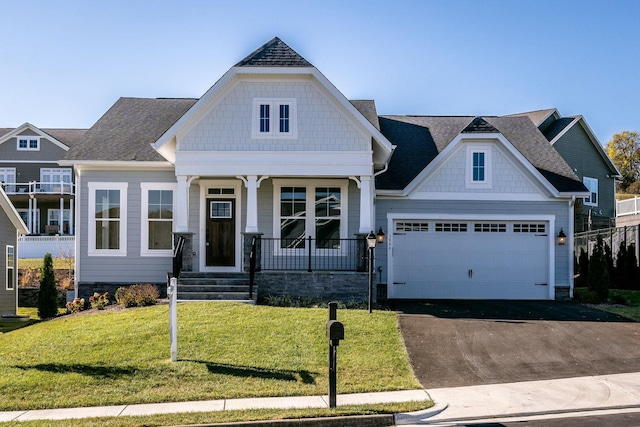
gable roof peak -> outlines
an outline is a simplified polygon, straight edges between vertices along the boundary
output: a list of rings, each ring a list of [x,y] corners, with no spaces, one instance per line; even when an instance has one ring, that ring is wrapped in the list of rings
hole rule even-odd
[[[478,116],[473,119],[470,124],[461,131],[461,133],[500,133],[494,126],[490,124],[483,118]]]
[[[314,66],[292,49],[278,37],[275,37],[268,42],[257,49],[235,65],[235,67],[312,67]]]

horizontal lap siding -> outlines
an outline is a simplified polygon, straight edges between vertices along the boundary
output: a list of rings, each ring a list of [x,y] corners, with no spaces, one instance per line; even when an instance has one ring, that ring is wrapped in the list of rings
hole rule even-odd
[[[10,221],[4,211],[0,210],[0,314],[15,314],[16,310],[17,280],[14,284],[14,290],[8,291],[6,288],[6,245],[10,245],[14,246],[14,254],[17,255],[17,251],[16,229]],[[14,273],[14,277],[17,277],[17,267]]]
[[[80,249],[78,254],[80,258],[79,283],[109,282],[122,283],[166,283],[167,272],[172,269],[172,257],[140,257],[141,243],[141,195],[140,182],[162,182],[175,183],[175,176],[173,172],[155,171],[121,171],[117,172],[97,171],[87,171],[82,173],[82,195],[79,209],[83,213],[80,226]],[[88,190],[86,185],[90,182],[128,182],[127,197],[127,256],[88,256]]]

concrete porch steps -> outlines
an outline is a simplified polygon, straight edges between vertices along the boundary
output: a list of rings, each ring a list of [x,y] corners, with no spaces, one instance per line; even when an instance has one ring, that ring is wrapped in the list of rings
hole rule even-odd
[[[254,285],[253,294],[253,298],[250,298],[249,273],[213,273],[191,272],[181,272],[178,282],[177,289],[178,294],[177,297],[179,301],[209,301],[214,300],[223,301],[239,301],[255,303],[257,296],[257,287]]]

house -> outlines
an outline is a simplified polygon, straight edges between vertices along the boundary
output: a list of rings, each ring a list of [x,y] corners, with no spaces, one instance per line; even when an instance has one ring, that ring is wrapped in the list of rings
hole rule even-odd
[[[72,168],[59,166],[58,161],[64,156],[71,146],[81,139],[86,129],[41,129],[27,122],[16,128],[0,128],[0,180],[4,189],[29,231],[29,236],[21,237],[19,244],[21,248],[20,254],[24,257],[41,257],[47,252],[57,255],[61,247],[72,249],[74,231],[75,183]]]
[[[276,37],[233,66],[199,99],[161,99],[121,98],[87,131],[81,142],[73,145],[59,164],[76,170],[77,208],[76,288],[82,296],[130,283],[164,283],[172,267],[173,243],[179,237],[184,243],[181,280],[187,286],[206,279],[225,280],[241,277],[249,270],[251,252],[256,255],[258,293],[335,298],[366,297],[369,277],[364,263],[366,233],[383,228],[388,239],[374,251],[376,284],[387,284],[389,298],[553,299],[571,296],[573,271],[572,235],[574,202],[589,194],[579,178],[527,117],[461,117],[379,116],[372,100],[349,101],[309,62]],[[569,241],[559,243],[557,236],[566,234]]]
[[[18,302],[17,270],[18,248],[17,243],[19,235],[28,233],[28,229],[20,217],[4,191],[0,188],[0,246],[2,253],[0,260],[0,316],[15,316]]]
[[[581,200],[576,210],[575,225],[575,231],[580,232],[615,226],[616,212],[616,180],[621,178],[621,174],[611,160],[582,115],[562,117],[556,109],[547,109],[517,114],[529,117],[583,182],[590,192],[589,196]]]

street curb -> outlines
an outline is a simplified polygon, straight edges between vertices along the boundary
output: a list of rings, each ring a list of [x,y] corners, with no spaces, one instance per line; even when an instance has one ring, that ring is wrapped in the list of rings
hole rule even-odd
[[[411,412],[394,414],[394,421],[396,425],[415,424],[428,418],[430,418],[439,414],[447,409],[449,405],[446,403],[436,403],[433,407],[423,410]]]
[[[382,414],[380,415],[367,415],[347,416],[295,419],[272,420],[239,422],[228,423],[176,425],[171,427],[266,427],[276,425],[279,427],[372,427],[389,427],[394,425],[394,415],[390,414]]]

